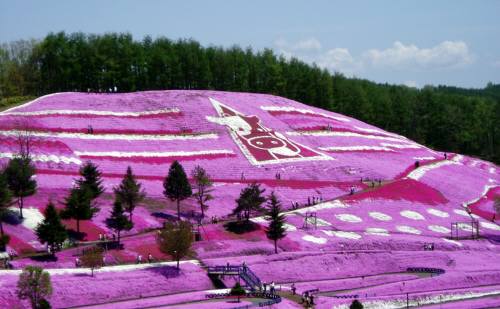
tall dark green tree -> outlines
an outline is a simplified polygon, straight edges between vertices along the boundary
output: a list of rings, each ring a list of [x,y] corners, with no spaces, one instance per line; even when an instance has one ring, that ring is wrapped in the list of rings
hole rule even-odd
[[[37,189],[37,182],[33,177],[35,174],[35,167],[32,163],[30,156],[17,156],[10,160],[4,172],[7,178],[7,182],[10,190],[17,201],[20,212],[20,218],[23,218],[23,214],[24,198],[35,194]]]
[[[72,188],[68,197],[67,196],[64,203],[65,207],[61,214],[63,218],[68,219],[72,219],[76,220],[77,233],[80,234],[80,220],[89,220],[100,210],[94,205],[93,200],[94,193],[86,186],[81,187],[77,186]]]
[[[7,178],[4,172],[0,170],[0,233],[1,237],[4,237],[3,222],[3,218],[8,208],[12,201],[12,194],[9,189],[7,181]]]
[[[77,185],[82,188],[84,187],[88,188],[89,194],[90,192],[91,199],[95,199],[101,195],[104,191],[104,187],[102,185],[102,174],[99,170],[97,166],[90,161],[88,161],[81,167],[79,172],[82,177],[76,181]]]
[[[277,248],[277,242],[286,236],[286,232],[284,225],[286,221],[285,215],[282,212],[281,208],[281,204],[276,196],[273,191],[268,198],[267,206],[266,219],[269,223],[266,231],[267,238],[274,241],[275,253],[278,253]]]
[[[114,203],[112,211],[109,218],[106,219],[106,224],[109,229],[113,230],[117,233],[117,237],[118,245],[120,244],[120,240],[121,232],[125,230],[127,231],[133,228],[133,224],[125,214],[122,205],[120,201],[116,200]]]
[[[49,249],[51,254],[55,254],[55,252],[60,250],[63,242],[68,237],[67,232],[65,226],[62,224],[61,219],[53,203],[49,202],[44,212],[44,219],[36,228],[35,232],[39,240],[42,244],[46,243]]]
[[[130,222],[133,222],[132,218],[133,212],[138,203],[140,203],[145,197],[145,192],[142,188],[142,185],[136,179],[134,175],[130,166],[129,166],[120,185],[114,189],[115,199],[121,203],[129,214],[129,218]]]
[[[164,190],[163,194],[172,201],[176,201],[177,205],[177,210],[178,218],[180,221],[180,201],[188,198],[192,196],[192,190],[183,167],[178,161],[174,161],[171,165],[168,174],[163,183]]]
[[[200,206],[201,212],[203,218],[205,216],[204,212],[208,207],[207,202],[213,199],[213,196],[211,195],[213,183],[210,178],[207,172],[200,166],[196,166],[192,173],[194,184],[195,191],[193,195],[197,201]]]
[[[236,201],[237,205],[235,209],[233,210],[233,214],[239,215],[243,215],[246,221],[249,221],[252,212],[258,212],[262,210],[262,205],[267,199],[262,195],[266,190],[260,188],[260,184],[252,183],[242,190],[239,197]]]

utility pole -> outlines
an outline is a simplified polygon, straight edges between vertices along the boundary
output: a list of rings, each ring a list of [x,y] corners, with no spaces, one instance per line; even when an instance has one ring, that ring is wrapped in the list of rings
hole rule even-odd
[[[409,308],[409,293],[406,293],[406,297],[407,295],[406,300],[406,307]]]

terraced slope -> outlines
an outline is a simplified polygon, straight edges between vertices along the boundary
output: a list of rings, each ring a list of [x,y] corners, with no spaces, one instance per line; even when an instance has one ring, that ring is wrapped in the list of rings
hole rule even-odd
[[[24,105],[0,113],[0,164],[6,163],[17,151],[17,135],[28,133],[32,139],[31,152],[37,167],[37,179],[40,189],[37,195],[27,199],[24,222],[7,222],[4,230],[13,237],[8,250],[17,255],[43,249],[32,230],[43,217],[43,210],[48,200],[61,201],[71,186],[82,163],[90,159],[103,171],[107,192],[119,182],[127,166],[131,166],[148,193],[149,199],[134,212],[135,226],[125,239],[125,250],[109,251],[108,262],[119,263],[134,261],[136,254],[162,256],[156,248],[153,234],[138,234],[149,228],[159,227],[165,218],[174,213],[174,206],[162,197],[162,181],[172,160],[179,160],[189,174],[197,164],[203,166],[215,181],[214,198],[206,215],[224,217],[231,213],[240,190],[252,182],[260,182],[268,194],[274,190],[287,210],[287,237],[279,243],[281,254],[267,256],[275,249],[262,230],[267,225],[263,217],[251,218],[263,228],[245,235],[235,235],[224,230],[220,224],[207,224],[202,229],[203,240],[195,245],[196,257],[208,265],[224,264],[228,258],[235,262],[245,261],[265,280],[280,282],[303,281],[304,287],[314,287],[313,282],[350,276],[381,275],[415,266],[438,266],[454,274],[466,254],[468,263],[479,259],[483,264],[469,267],[463,278],[474,275],[475,283],[457,284],[458,277],[443,278],[440,284],[451,289],[500,284],[497,265],[491,259],[498,259],[499,224],[494,220],[493,201],[500,196],[500,175],[498,167],[491,163],[457,154],[438,152],[400,136],[345,116],[311,107],[283,98],[269,95],[207,91],[153,91],[124,94],[59,93],[42,97]],[[111,208],[112,197],[109,193],[99,200],[100,212],[93,220],[82,224],[87,240],[96,240],[99,233],[109,233],[104,222]],[[46,268],[72,267],[75,251],[60,252],[57,262],[44,262]],[[325,288],[319,299],[326,307],[343,303],[332,298],[331,289]],[[464,240],[472,231],[471,220],[477,220],[482,238],[478,240]],[[185,216],[198,212],[195,202],[187,199],[183,204]],[[412,292],[434,297],[436,292],[425,294],[425,283],[415,284]],[[433,243],[439,255],[421,252],[425,243]],[[452,223],[458,223],[459,240],[450,238]],[[12,262],[17,267],[37,262],[26,258]],[[304,219],[309,212],[317,215],[315,224]],[[339,251],[356,251],[348,260]],[[70,300],[56,298],[62,307]],[[374,287],[381,295],[385,295],[382,287]],[[386,296],[369,301],[388,301]],[[74,221],[65,221],[68,227],[74,227]],[[359,286],[349,285],[348,289],[358,290]],[[397,289],[392,282],[387,291]],[[489,278],[481,272],[494,272]],[[291,205],[299,203],[299,209],[292,209]],[[386,252],[399,251],[394,257]]]

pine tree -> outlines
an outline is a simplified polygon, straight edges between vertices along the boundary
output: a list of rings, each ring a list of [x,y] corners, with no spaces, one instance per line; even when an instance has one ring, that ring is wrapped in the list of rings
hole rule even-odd
[[[37,182],[33,177],[35,174],[35,166],[33,165],[29,156],[20,156],[14,158],[10,160],[5,170],[5,174],[7,178],[7,181],[9,188],[13,195],[17,200],[20,212],[20,218],[23,219],[23,214],[24,198],[32,195],[36,193],[37,187]]]
[[[12,200],[12,194],[9,189],[5,173],[2,171],[0,171],[0,233],[1,237],[4,237],[3,222],[3,218]]]
[[[90,161],[88,161],[80,168],[79,172],[82,177],[81,179],[77,180],[77,185],[81,187],[87,187],[91,195],[91,200],[95,199],[101,195],[104,191],[102,184],[102,174],[99,170],[97,166]]]
[[[132,219],[133,211],[139,202],[140,203],[145,197],[145,193],[142,189],[141,183],[137,182],[130,166],[129,166],[126,173],[123,178],[121,183],[118,187],[114,188],[115,197],[117,201],[118,201],[124,205],[125,209],[129,214],[129,218],[130,222],[134,221]]]
[[[230,291],[230,295],[239,297],[238,298],[238,302],[240,302],[240,297],[246,295],[246,293],[245,289],[241,286],[239,282],[236,282],[234,286],[232,287]]]
[[[133,224],[125,214],[121,202],[117,200],[114,203],[112,211],[109,218],[106,219],[106,223],[107,227],[115,231],[116,231],[117,235],[118,245],[120,244],[120,239],[121,231],[128,230],[132,229]]]
[[[266,230],[266,234],[269,239],[274,241],[275,254],[277,252],[277,241],[285,237],[286,235],[284,225],[286,220],[285,216],[281,212],[281,204],[276,196],[273,191],[268,199],[268,206],[266,219],[270,222]]]
[[[75,219],[77,224],[77,233],[80,234],[80,220],[89,220],[100,210],[93,205],[92,198],[94,195],[89,188],[85,186],[81,187],[75,186],[70,192],[69,196],[65,200],[65,208],[61,214],[63,218]]]
[[[171,165],[168,174],[163,183],[164,189],[163,195],[173,201],[177,201],[177,210],[178,218],[180,221],[180,201],[192,196],[192,190],[188,180],[185,172],[182,166],[178,161],[174,161]]]
[[[204,212],[208,207],[205,203],[213,199],[213,197],[210,193],[214,190],[210,188],[213,186],[213,182],[211,181],[210,177],[206,171],[200,166],[196,166],[192,174],[193,179],[195,183],[195,187],[196,191],[193,195],[196,199],[201,208],[202,217],[205,217]]]
[[[261,205],[265,202],[266,198],[262,195],[265,191],[265,189],[260,189],[260,184],[253,183],[241,190],[239,198],[235,201],[237,202],[237,207],[233,210],[233,214],[241,215],[242,212],[246,221],[249,221],[250,217],[252,211],[259,211],[262,209]]]
[[[173,257],[177,262],[177,269],[179,269],[179,260],[191,253],[191,247],[193,240],[193,236],[192,227],[190,223],[186,221],[179,221],[175,223],[171,222],[166,223],[164,228],[160,232],[157,237],[157,242],[159,246],[160,251]]]
[[[44,214],[45,218],[37,227],[35,231],[38,238],[42,244],[47,243],[47,245],[50,250],[51,254],[53,254],[61,249],[62,244],[67,237],[67,232],[65,227],[62,223],[59,215],[53,203],[49,202],[45,210]]]
[[[349,307],[351,309],[363,309],[364,307],[360,301],[356,299],[355,300],[354,299]]]
[[[31,303],[32,308],[39,308],[41,301],[52,294],[52,287],[49,273],[41,268],[36,266],[27,266],[22,272],[19,277],[17,285],[17,294],[20,299],[29,299]]]

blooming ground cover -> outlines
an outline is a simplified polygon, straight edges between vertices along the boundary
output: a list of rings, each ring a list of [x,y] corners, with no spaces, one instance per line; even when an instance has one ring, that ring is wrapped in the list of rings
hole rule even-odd
[[[465,295],[463,289],[485,287],[476,293],[492,292],[500,282],[497,265],[491,262],[498,259],[500,231],[493,204],[500,191],[500,176],[498,167],[491,163],[457,154],[444,154],[352,118],[311,107],[283,98],[267,95],[206,91],[151,91],[123,94],[61,93],[42,97],[24,105],[0,113],[0,165],[5,164],[18,151],[17,138],[19,132],[29,132],[32,139],[31,153],[37,169],[38,193],[25,200],[25,221],[7,220],[3,228],[12,237],[7,250],[18,257],[11,264],[17,269],[33,264],[52,269],[72,268],[80,248],[59,251],[56,261],[43,261],[24,256],[45,249],[37,240],[33,230],[42,219],[49,199],[61,208],[83,162],[91,159],[103,173],[105,194],[96,201],[100,211],[92,220],[80,222],[85,241],[96,241],[100,234],[112,235],[104,223],[112,208],[112,188],[120,182],[127,166],[131,166],[149,197],[134,211],[134,229],[124,233],[122,250],[107,250],[106,260],[109,265],[133,263],[138,255],[152,254],[157,260],[170,260],[157,248],[154,229],[160,228],[166,218],[175,216],[175,203],[164,199],[162,182],[173,159],[180,161],[189,176],[196,165],[202,165],[214,180],[213,200],[208,202],[207,217],[229,218],[241,189],[253,182],[259,182],[267,195],[274,192],[282,202],[286,215],[287,236],[278,242],[278,254],[274,254],[274,245],[265,235],[266,219],[257,213],[251,220],[259,225],[256,231],[239,235],[224,230],[223,223],[203,225],[200,229],[202,240],[194,244],[192,256],[207,265],[246,262],[262,280],[286,284],[296,281],[299,291],[315,288],[325,292],[318,297],[320,308],[347,304],[327,293],[339,290],[357,290],[377,296],[366,298],[368,302],[387,304],[387,295],[400,294],[402,282],[408,281],[405,288],[421,298],[443,296],[447,289],[458,291],[454,297]],[[173,294],[160,301],[173,305],[200,299],[176,293],[213,288],[200,266],[184,265],[179,276],[160,274],[151,270],[134,270],[100,273],[93,279],[77,274],[54,275],[55,295],[50,299],[58,307],[85,304],[78,298],[83,294],[92,296],[94,303],[123,300],[130,282],[137,282],[131,289],[130,297]],[[438,278],[417,278],[411,274],[394,274],[415,266],[444,268],[448,272]],[[0,290],[10,292],[0,297],[2,306],[15,307],[16,301],[12,293],[16,276],[2,273]],[[451,239],[451,224],[459,222],[460,236],[471,235],[471,219],[479,222],[481,240]],[[184,216],[200,212],[193,198],[181,202]],[[427,243],[434,243],[435,251],[421,251]],[[65,220],[66,228],[75,229],[74,220]],[[125,300],[130,307],[139,301]],[[14,216],[17,210],[14,203],[10,209]],[[313,212],[316,219],[306,219]],[[298,202],[299,209],[291,208]]]

